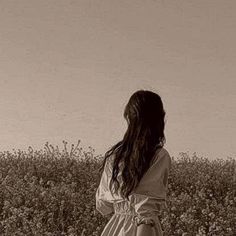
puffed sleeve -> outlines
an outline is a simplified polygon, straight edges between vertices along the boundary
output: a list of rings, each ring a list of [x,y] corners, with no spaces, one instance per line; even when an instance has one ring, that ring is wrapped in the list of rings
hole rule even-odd
[[[149,169],[145,174],[141,180],[139,185],[133,194],[134,196],[134,206],[136,214],[133,220],[136,225],[138,225],[141,223],[146,223],[156,224],[160,226],[158,215],[161,209],[167,207],[166,202],[166,195],[168,183],[168,177],[171,165],[171,157],[166,149],[162,148],[155,159],[153,163]]]
[[[111,170],[110,170],[108,165],[108,161],[107,160],[101,177],[100,183],[96,191],[96,210],[100,212],[103,216],[105,216],[113,212],[114,212],[114,206],[113,208],[112,198],[111,194],[109,190],[109,182],[111,174]]]

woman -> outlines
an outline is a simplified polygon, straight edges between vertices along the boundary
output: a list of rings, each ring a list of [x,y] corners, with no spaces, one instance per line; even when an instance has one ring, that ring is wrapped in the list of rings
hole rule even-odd
[[[139,90],[131,96],[128,103],[125,108],[124,117],[127,121],[128,127],[123,139],[106,152],[104,161],[100,170],[102,174],[99,186],[96,192],[96,208],[103,216],[114,213],[102,232],[101,236],[160,236],[164,234],[159,220],[158,215],[162,207],[167,207],[166,202],[166,195],[169,171],[171,166],[171,159],[167,150],[163,148],[165,141],[164,129],[165,123],[165,112],[162,101],[159,95],[153,92],[145,90]]]

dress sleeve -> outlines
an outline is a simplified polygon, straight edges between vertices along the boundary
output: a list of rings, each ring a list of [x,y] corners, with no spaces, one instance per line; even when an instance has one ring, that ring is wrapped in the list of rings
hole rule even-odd
[[[134,207],[136,215],[133,220],[137,227],[141,223],[151,224],[152,225],[157,224],[160,226],[158,215],[161,209],[167,207],[166,202],[166,195],[168,183],[168,178],[171,165],[171,158],[166,149],[162,149],[147,172],[146,172],[141,180],[139,185],[133,194],[134,196]]]
[[[115,211],[114,210],[113,204],[111,200],[112,199],[111,194],[109,188],[109,178],[111,174],[110,171],[107,160],[101,177],[101,179],[99,185],[96,191],[96,210],[100,212],[103,216],[105,216]]]

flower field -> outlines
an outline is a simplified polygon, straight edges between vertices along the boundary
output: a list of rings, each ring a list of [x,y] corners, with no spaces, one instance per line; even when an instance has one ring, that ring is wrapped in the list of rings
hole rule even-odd
[[[90,146],[90,151],[85,151],[78,145],[71,145],[68,151],[67,143],[63,141],[64,146],[62,150],[47,143],[43,149],[34,151],[31,147],[26,151],[17,150],[0,152],[0,236],[82,236],[99,236],[111,215],[104,217],[95,209],[95,193],[100,180],[99,169],[103,156],[94,156],[94,150]],[[195,156],[189,157],[186,153],[182,153],[178,159],[172,157],[172,165],[170,174],[167,201],[168,208],[160,213],[160,219],[166,235],[198,236],[207,235],[231,236],[236,235],[236,162],[234,158],[211,160]]]

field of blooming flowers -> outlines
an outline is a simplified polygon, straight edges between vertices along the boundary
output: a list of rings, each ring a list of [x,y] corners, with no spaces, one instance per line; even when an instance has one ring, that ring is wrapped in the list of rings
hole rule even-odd
[[[94,150],[90,146],[88,152],[79,147],[80,140],[77,145],[72,145],[68,151],[67,142],[63,141],[64,145],[62,150],[47,143],[43,149],[37,151],[29,147],[28,151],[9,151],[0,152],[0,235],[5,236],[59,236],[63,235],[70,236],[85,236],[99,235],[111,216],[104,217],[95,210],[95,192],[100,180],[100,174],[97,168],[101,165],[102,156],[94,156]],[[172,157],[172,166],[169,178],[169,184],[167,204],[169,208],[160,213],[160,219],[166,235],[171,236],[180,235],[184,236],[207,235],[231,236],[236,235],[236,162],[234,158],[211,160],[194,156],[190,157],[185,153],[180,153],[180,157],[176,159]]]

